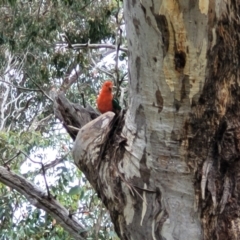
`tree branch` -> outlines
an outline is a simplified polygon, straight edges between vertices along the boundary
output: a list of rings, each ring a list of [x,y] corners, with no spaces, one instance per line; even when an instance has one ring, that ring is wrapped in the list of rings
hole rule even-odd
[[[24,178],[12,172],[1,166],[0,167],[0,181],[6,185],[16,190],[27,198],[31,204],[45,211],[55,218],[58,223],[65,229],[76,239],[82,240],[86,239],[87,234],[84,226],[80,224],[74,216],[70,216],[69,211],[61,205],[58,201],[53,198],[49,199],[48,195],[36,186],[31,183]]]
[[[42,93],[44,95],[52,102],[53,102],[53,100],[40,86],[40,85],[33,80],[27,72],[26,74],[29,78],[39,89]]]
[[[70,45],[75,49],[79,49],[84,48],[94,49],[105,48],[116,49],[116,45],[106,44],[91,44],[85,43],[87,44],[74,44]],[[127,48],[119,47],[119,50],[124,52],[128,53],[128,49]]]
[[[42,92],[42,90],[38,89],[32,89],[19,86],[17,86],[9,82],[2,80],[0,80],[0,82],[6,83],[7,84],[15,88],[26,91],[37,91]]]

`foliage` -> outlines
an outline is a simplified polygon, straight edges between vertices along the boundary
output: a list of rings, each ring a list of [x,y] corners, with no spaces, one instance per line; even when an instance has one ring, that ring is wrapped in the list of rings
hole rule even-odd
[[[107,0],[99,1],[85,0],[79,1],[65,0],[33,1],[17,0],[9,0],[0,2],[0,96],[0,157],[0,164],[22,175],[40,187],[44,189],[48,186],[52,194],[67,208],[84,224],[89,232],[89,239],[116,239],[109,217],[104,207],[81,172],[76,169],[70,154],[72,142],[53,113],[53,99],[56,91],[63,90],[70,101],[82,104],[84,100],[95,106],[95,99],[102,80],[108,77],[114,77],[116,85],[125,84],[126,70],[126,54],[117,54],[117,65],[115,50],[80,48],[74,46],[78,44],[96,43],[115,44],[120,40],[125,43],[124,36],[119,36],[119,29],[124,24],[121,11],[121,2]],[[0,239],[71,239],[70,235],[62,228],[56,222],[50,215],[30,205],[25,198],[14,190],[0,183]],[[111,56],[115,60],[110,64],[100,62],[107,56]],[[43,177],[42,164],[45,165],[47,186]],[[80,97],[79,92],[84,94]]]

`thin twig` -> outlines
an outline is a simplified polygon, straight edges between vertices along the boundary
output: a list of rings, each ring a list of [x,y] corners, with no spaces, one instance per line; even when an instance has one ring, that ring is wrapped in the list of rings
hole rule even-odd
[[[69,39],[65,33],[63,36],[67,43],[68,43],[68,47],[71,48],[73,48],[71,43]]]
[[[75,49],[84,49],[82,48],[96,49],[105,48],[116,49],[116,46],[115,45],[107,44],[91,44],[85,43],[87,44],[72,44],[71,46]],[[122,52],[128,53],[128,49],[127,48],[119,47],[119,51],[124,51]]]
[[[39,6],[37,16],[37,21],[39,21],[40,12],[41,6],[43,2],[43,0],[41,0]]]
[[[51,102],[54,102],[52,98],[48,96],[48,94],[41,88],[39,84],[38,84],[34,81],[33,80],[29,75],[30,74],[26,73],[29,78],[39,89]]]
[[[47,183],[46,177],[45,174],[45,170],[44,166],[42,162],[38,162],[31,159],[24,151],[20,150],[19,151],[31,161],[32,161],[33,163],[40,164],[43,172],[43,176],[45,184],[47,191],[47,193],[50,200],[51,197],[49,187]]]
[[[108,75],[113,79],[115,79],[114,75],[107,71],[97,66],[97,63],[96,63],[91,55],[91,53],[88,54],[90,54],[90,58],[93,63],[95,68],[96,68],[100,71]]]
[[[82,92],[81,91],[82,103],[84,107],[85,109],[86,107],[85,98],[84,97],[84,93]]]
[[[51,199],[51,197],[49,187],[47,183],[45,169],[43,162],[41,165],[44,179],[45,185],[47,190],[48,198]]]
[[[69,153],[68,151],[68,153],[58,158],[57,158],[49,163],[45,164],[44,167],[45,172],[54,167],[63,162]],[[33,171],[29,171],[28,173],[22,175],[25,177],[26,177],[30,174],[31,175],[36,175],[41,173],[42,169],[41,167],[41,169],[37,169]]]
[[[20,150],[19,151],[32,162],[36,164],[40,164],[40,165],[43,163],[35,161],[31,159],[28,155],[28,153],[27,155],[24,151]]]
[[[100,211],[98,216],[97,219],[96,223],[94,229],[95,227],[94,231],[95,229],[95,237],[97,237],[99,233],[101,226],[102,219],[103,215],[103,209],[101,208],[99,208],[99,212]]]
[[[120,10],[119,1],[117,1],[118,5],[118,10],[116,14],[116,22],[117,26],[116,35],[116,47],[115,45],[116,51],[116,55],[115,60],[116,58],[115,66],[116,78],[116,82],[115,84],[117,88],[117,91],[116,91],[118,94],[119,84],[119,70],[118,65],[119,51],[122,39],[122,31],[120,27],[119,20],[119,12]],[[120,35],[118,38],[118,34],[120,31]]]
[[[89,5],[95,1],[93,0],[91,1],[90,1],[81,8],[77,11],[79,12],[83,10]]]
[[[70,125],[67,125],[68,128],[79,131],[80,129]]]
[[[41,90],[39,89],[34,89],[26,88],[18,86],[15,85],[6,81],[2,80],[0,80],[0,82],[6,83],[7,84],[15,88],[26,91],[40,91],[41,93]]]
[[[70,152],[67,152],[66,154],[58,158],[57,158],[51,162],[45,165],[44,166],[46,172],[47,170],[54,167],[60,163],[64,161],[64,159],[68,156]]]
[[[19,150],[14,156],[6,160],[6,163],[4,159],[3,160],[4,162],[4,166],[8,165],[12,160],[19,156],[21,152]]]

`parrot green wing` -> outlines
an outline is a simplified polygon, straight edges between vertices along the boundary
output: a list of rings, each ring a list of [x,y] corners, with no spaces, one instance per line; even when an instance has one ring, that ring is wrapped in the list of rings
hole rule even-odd
[[[119,112],[121,111],[121,107],[118,100],[119,99],[113,98],[112,103],[114,112],[118,113]]]

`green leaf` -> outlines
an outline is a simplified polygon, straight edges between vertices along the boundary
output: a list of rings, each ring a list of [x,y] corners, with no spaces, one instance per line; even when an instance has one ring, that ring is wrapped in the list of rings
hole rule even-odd
[[[77,185],[77,186],[72,187],[69,191],[69,195],[74,195],[79,194],[81,190],[80,186]]]

